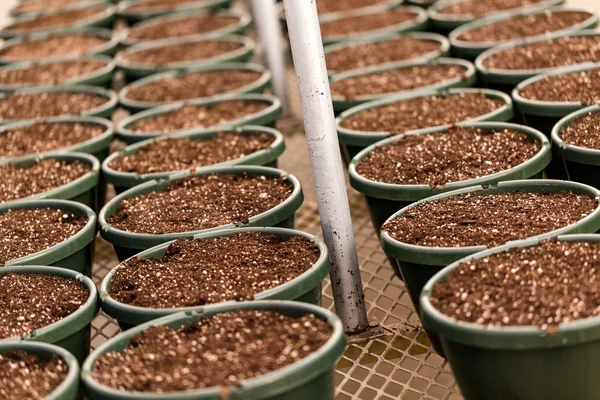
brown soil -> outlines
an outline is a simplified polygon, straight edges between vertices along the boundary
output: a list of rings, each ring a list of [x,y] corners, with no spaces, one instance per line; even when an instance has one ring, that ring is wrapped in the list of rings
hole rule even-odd
[[[126,231],[138,233],[159,234],[199,231],[233,223],[238,224],[247,223],[248,219],[267,211],[283,202],[292,194],[293,186],[286,178],[270,178],[263,176],[253,176],[226,174],[215,174],[183,178],[171,183],[163,190],[144,194],[123,200],[119,205],[115,214],[107,218],[107,222],[115,228]]]
[[[577,36],[573,37],[563,37],[510,48],[491,55],[483,60],[483,65],[488,68],[512,70],[532,70],[550,68],[580,64],[586,62],[600,62],[600,36]]]
[[[568,126],[561,129],[559,136],[568,144],[586,148],[600,150],[600,114],[598,111],[576,119]]]
[[[61,161],[54,159],[38,160],[26,167],[21,167],[11,164],[0,166],[0,174],[4,177],[0,185],[0,202],[5,202],[25,198],[35,194],[42,193],[59,187],[69,183],[89,172],[91,170],[91,166],[78,161],[71,162]]]
[[[126,95],[128,99],[147,102],[170,102],[211,96],[233,91],[253,83],[261,77],[263,73],[246,70],[220,70],[218,71],[210,71],[190,73],[184,75],[166,78],[141,86],[131,88]]]
[[[570,225],[582,219],[593,212],[598,206],[597,200],[586,194],[579,194],[567,191],[556,193],[541,193],[521,191],[499,194],[482,194],[470,193],[448,197],[438,200],[425,202],[410,208],[401,216],[385,224],[381,229],[398,241],[420,246],[433,247],[497,246],[513,240],[518,240],[550,232]]]
[[[87,93],[65,92],[44,92],[42,93],[27,94],[23,93],[7,94],[0,100],[0,121],[26,119],[65,115],[81,115],[86,111],[100,106],[108,102],[108,98]]]
[[[343,120],[341,125],[345,128],[365,132],[388,132],[392,134],[399,134],[412,130],[448,124],[452,124],[487,114],[505,105],[502,100],[488,97],[479,93],[460,93],[460,94],[445,96],[437,95],[418,97],[405,101],[396,102],[386,106],[363,111]]]
[[[517,8],[534,6],[544,0],[467,0],[446,6],[438,10],[439,13],[449,15],[457,15],[466,14],[479,17],[488,14]]]
[[[206,39],[193,42],[164,46],[141,50],[123,55],[123,59],[128,62],[144,64],[156,64],[160,65],[172,63],[201,60],[211,58],[220,55],[231,52],[244,46],[240,42],[225,40],[214,40]]]
[[[206,128],[213,127],[226,122],[237,119],[257,113],[269,107],[269,103],[257,101],[244,101],[232,100],[230,101],[223,101],[212,105],[202,106],[186,105],[179,109],[152,117],[139,120],[128,127],[129,130],[135,133],[159,132],[164,133],[201,127]]]
[[[14,9],[20,13],[31,12],[42,12],[49,9],[55,8],[59,8],[74,5],[84,0],[32,0],[30,1],[22,2]]]
[[[417,18],[417,14],[407,9],[399,8],[399,9],[375,13],[344,17],[330,21],[321,23],[321,33],[324,38],[336,35],[347,35],[359,32],[363,32],[382,28],[414,20]]]
[[[21,400],[25,399],[34,400],[43,400],[65,380],[68,374],[68,367],[64,361],[55,354],[49,359],[42,360],[36,355],[20,350],[13,350],[0,355],[0,398],[7,400]]]
[[[47,326],[64,318],[78,310],[87,300],[90,293],[83,283],[75,279],[39,274],[21,274],[7,273],[0,278],[0,338],[19,337],[31,334],[37,329]]]
[[[213,31],[239,22],[239,18],[226,16],[214,15],[208,15],[206,16],[193,16],[172,21],[165,21],[158,24],[154,24],[147,26],[137,26],[132,27],[128,34],[128,38],[141,40],[145,41],[187,36],[197,34],[201,34]]]
[[[44,64],[32,65],[22,69],[6,70],[0,70],[0,84],[13,86],[22,85],[55,84],[64,82],[69,79],[87,74],[102,68],[107,65],[101,62],[89,60],[73,60],[71,61],[63,61]]]
[[[322,14],[336,12],[341,12],[353,10],[359,8],[367,7],[379,4],[384,2],[386,0],[346,0],[342,1],[338,0],[317,0],[317,9],[319,14]]]
[[[340,72],[349,70],[398,61],[403,61],[417,58],[436,51],[440,51],[440,43],[434,41],[417,39],[409,37],[401,37],[396,39],[372,43],[354,43],[343,48],[329,53],[325,56],[328,69],[332,71]],[[397,51],[400,47],[403,51]]]
[[[104,11],[105,7],[92,7],[80,9],[59,11],[54,13],[41,15],[35,18],[12,24],[2,30],[6,32],[30,30],[40,31],[40,30],[65,26],[71,26],[82,20]]]
[[[286,240],[273,235],[257,232],[237,233],[220,238],[190,241],[181,239],[170,245],[165,255],[161,259],[135,257],[127,261],[117,269],[112,279],[110,294],[117,301],[139,307],[162,308],[189,307],[222,302],[232,300],[240,301],[253,299],[255,294],[281,285],[303,274],[317,261],[320,253],[317,246],[302,236],[294,236]]]
[[[109,40],[101,37],[79,34],[67,35],[50,36],[45,39],[25,41],[19,44],[14,45],[0,51],[0,57],[17,61],[22,60],[35,60],[52,56],[82,55],[87,53],[98,47],[106,44]]]
[[[176,331],[164,326],[151,327],[130,339],[129,345],[121,352],[110,352],[98,358],[92,372],[93,378],[102,384],[121,390],[148,392],[177,392],[222,385],[222,392],[227,393],[227,386],[238,386],[244,381],[282,368],[306,357],[324,345],[332,334],[332,329],[328,323],[311,314],[296,318],[270,311],[238,311],[204,318],[193,324],[182,327]]]
[[[400,140],[388,145],[379,147],[364,158],[357,167],[357,171],[361,176],[374,181],[398,185],[417,184],[426,184],[433,188],[441,187],[450,182],[462,181],[493,174],[510,169],[530,159],[538,153],[541,148],[540,142],[530,139],[526,134],[512,130],[489,130],[477,128],[455,126],[438,133],[423,135],[407,135]]]
[[[127,9],[130,11],[152,11],[152,9],[166,9],[170,10],[191,3],[202,3],[202,0],[145,0]]]
[[[78,216],[72,213],[58,209],[40,208],[36,209],[20,209],[10,210],[0,215],[0,237],[14,239],[9,241],[3,240],[0,244],[0,263],[15,259],[39,252],[62,242],[74,235],[84,227],[88,221],[87,216]],[[0,324],[0,328],[6,324]]]
[[[274,140],[271,135],[264,133],[242,134],[234,132],[221,132],[207,140],[193,140],[185,138],[175,139],[170,138],[153,142],[142,147],[135,153],[116,158],[108,166],[116,171],[127,172],[134,172],[140,174],[159,172],[186,170],[198,167],[212,165],[244,157],[268,147]]]
[[[537,326],[543,329],[555,330],[560,324],[600,315],[600,292],[598,288],[600,280],[600,242],[577,242],[573,243],[551,240],[534,247],[510,249],[504,252],[462,264],[448,275],[441,283],[435,285],[431,301],[434,307],[452,318],[488,326]]]
[[[527,86],[520,91],[520,95],[528,99],[541,101],[564,102],[579,102],[585,105],[591,105],[600,99],[600,68],[574,73],[548,76],[533,83]]]

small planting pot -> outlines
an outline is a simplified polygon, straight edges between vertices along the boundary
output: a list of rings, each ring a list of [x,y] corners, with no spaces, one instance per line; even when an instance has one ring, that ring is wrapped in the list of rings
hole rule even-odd
[[[150,139],[130,145],[121,151],[112,153],[102,164],[102,172],[106,183],[114,185],[117,195],[135,186],[148,181],[165,179],[172,175],[184,171],[178,171],[158,172],[142,174],[131,172],[123,172],[115,170],[110,167],[110,163],[117,158],[136,153],[143,147],[155,141],[177,138],[187,138],[193,140],[207,140],[215,136],[220,132],[229,131],[240,132],[240,134],[247,134],[259,132],[268,134],[274,137],[274,140],[269,147],[236,159],[216,164],[195,168],[195,170],[210,168],[217,166],[254,165],[271,167],[276,168],[278,163],[278,159],[285,149],[285,145],[283,135],[275,129],[266,127],[249,125],[238,128],[229,129],[199,130],[197,132],[169,135],[154,139]]]
[[[301,206],[304,198],[300,183],[296,177],[279,169],[256,166],[229,166],[208,168],[189,172],[174,174],[166,179],[149,181],[125,191],[111,200],[99,213],[100,234],[107,241],[113,244],[117,257],[121,262],[134,255],[157,245],[181,238],[191,238],[201,233],[219,232],[236,227],[273,227],[294,228],[294,214]],[[228,224],[213,228],[188,232],[182,232],[156,235],[150,234],[129,232],[115,228],[107,222],[107,218],[115,214],[120,203],[125,199],[152,192],[160,191],[176,180],[190,176],[218,174],[240,174],[243,173],[250,175],[261,175],[274,178],[285,177],[293,186],[293,190],[290,196],[284,201],[270,210],[249,218],[246,224]]]
[[[99,309],[97,288],[90,278],[76,272],[67,269],[43,266],[16,265],[14,266],[6,266],[0,269],[0,277],[7,273],[22,274],[43,274],[73,279],[82,282],[89,291],[89,296],[87,300],[79,309],[62,319],[56,322],[35,330],[29,335],[19,338],[18,337],[1,339],[0,346],[17,346],[23,343],[41,342],[55,345],[64,349],[74,356],[78,363],[82,364],[89,353],[91,337],[91,323]]]
[[[498,400],[515,399],[572,399],[591,400],[600,397],[600,387],[595,383],[600,370],[598,364],[593,361],[600,350],[600,317],[596,316],[561,324],[557,329],[543,330],[535,326],[485,326],[457,320],[443,314],[433,307],[430,300],[434,285],[443,281],[460,263],[482,258],[514,248],[537,246],[540,240],[535,239],[515,242],[478,253],[453,263],[436,274],[427,282],[420,296],[421,318],[426,329],[439,337],[462,393],[467,400],[478,399]],[[600,235],[564,235],[557,238],[562,241],[573,242],[600,242]]]
[[[410,5],[421,7],[426,9],[432,6],[438,0],[407,0],[406,3]]]
[[[32,200],[25,200],[8,204],[0,204],[0,215],[10,210],[23,209],[51,208],[71,212],[79,216],[86,216],[89,222],[78,232],[64,241],[39,252],[5,262],[3,266],[36,265],[47,265],[63,268],[91,278],[93,250],[93,243],[97,232],[96,215],[90,208],[80,203],[64,200],[36,199]]]
[[[234,0],[204,0],[176,6],[164,7],[163,8],[155,7],[145,10],[136,10],[131,8],[136,5],[144,2],[146,0],[127,0],[122,2],[118,5],[117,12],[118,16],[125,19],[130,23],[141,21],[144,21],[151,18],[171,14],[184,12],[189,13],[197,11],[209,11],[221,8],[228,8],[233,1]]]
[[[455,56],[472,60],[485,51],[490,49],[495,46],[518,41],[520,39],[516,39],[505,41],[499,41],[471,42],[458,39],[465,33],[485,26],[509,20],[517,16],[522,16],[543,14],[549,11],[555,12],[564,11],[581,12],[589,14],[589,18],[582,22],[565,28],[548,33],[529,37],[528,39],[533,39],[541,37],[547,38],[550,36],[561,36],[565,34],[587,29],[594,29],[598,24],[598,17],[595,12],[587,8],[579,7],[556,7],[548,9],[536,9],[532,10],[527,8],[511,13],[494,15],[472,21],[453,30],[449,35],[449,39],[452,47],[452,51]]]
[[[174,22],[178,20],[183,20],[194,17],[213,15],[239,18],[239,22],[203,34],[189,35],[199,38],[217,38],[229,35],[244,35],[251,22],[251,15],[245,12],[223,10],[215,13],[203,11],[195,12],[190,12],[186,11],[160,16],[139,22],[127,30],[123,36],[121,42],[122,45],[127,47],[142,43],[152,42],[129,37],[130,29],[141,27],[159,26],[170,22]]]
[[[435,90],[416,90],[408,94],[404,94],[366,103],[349,109],[343,112],[337,117],[336,121],[338,137],[343,150],[342,153],[348,162],[364,149],[384,139],[388,138],[393,134],[390,132],[371,132],[354,130],[341,127],[344,120],[363,111],[383,107],[397,102],[406,101],[419,97],[435,95],[452,95],[462,93],[482,93],[487,97],[502,100],[505,104],[496,110],[486,114],[470,119],[464,122],[475,122],[492,121],[505,122],[510,121],[513,117],[513,109],[511,97],[499,91],[485,89],[463,88],[453,88],[441,91]]]
[[[43,400],[76,400],[78,395],[80,378],[80,370],[78,361],[72,354],[60,347],[45,343],[40,343],[25,341],[18,342],[12,342],[8,343],[0,342],[0,354],[4,354],[13,351],[22,351],[36,356],[45,361],[49,360],[54,356],[60,357],[66,365],[68,369],[67,377],[48,395]]]
[[[151,132],[137,133],[128,128],[140,120],[154,117],[163,114],[180,109],[187,105],[206,106],[215,104],[226,101],[237,100],[243,100],[265,102],[270,106],[256,113],[222,123],[218,125],[204,128],[196,128],[167,132],[171,134],[198,133],[201,129],[206,131],[215,129],[219,127],[223,129],[247,125],[258,125],[274,127],[275,123],[282,113],[282,106],[280,100],[275,96],[263,94],[242,94],[238,95],[232,95],[226,98],[213,100],[183,101],[160,106],[138,113],[124,119],[117,125],[116,138],[128,144],[131,144],[165,135],[167,133],[157,132]]]
[[[335,74],[330,77],[330,82],[333,83],[350,78],[358,78],[362,75],[366,75],[399,69],[409,69],[416,66],[429,65],[440,65],[459,66],[465,69],[465,76],[448,79],[429,85],[407,90],[370,95],[360,95],[350,99],[343,96],[336,95],[332,96],[334,111],[339,113],[356,106],[367,102],[391,97],[399,95],[406,95],[423,90],[444,90],[456,87],[469,87],[474,86],[477,78],[475,68],[473,64],[464,60],[452,58],[440,58],[423,62],[400,62],[396,64],[362,68],[346,72]]]
[[[206,97],[199,97],[183,100],[187,102],[193,101],[212,100],[216,100],[229,97],[236,94],[259,93],[263,93],[269,87],[271,80],[271,75],[270,71],[261,65],[249,63],[225,63],[221,64],[207,65],[198,67],[194,67],[178,70],[169,71],[152,75],[138,80],[124,87],[119,93],[119,102],[123,107],[132,112],[137,112],[163,105],[180,101],[156,101],[152,102],[135,100],[128,97],[129,92],[134,89],[142,87],[164,79],[181,77],[187,75],[199,72],[228,71],[238,71],[257,72],[262,74],[257,80],[239,88],[214,95]]]
[[[304,237],[309,241],[314,241],[319,248],[320,255],[317,261],[305,272],[292,280],[273,288],[255,294],[252,300],[290,300],[317,305],[321,305],[322,282],[329,273],[330,266],[327,248],[323,242],[311,235],[297,230],[278,228],[238,228],[222,231],[196,235],[193,240],[212,239],[230,235],[234,233],[251,232],[258,232],[275,235],[285,239],[298,235]],[[106,275],[100,286],[101,307],[105,313],[117,320],[121,328],[125,330],[161,317],[183,311],[202,310],[206,312],[215,307],[220,307],[223,303],[217,303],[194,307],[176,308],[146,308],[122,303],[112,298],[109,293],[115,271],[121,266],[119,264]],[[172,242],[168,242],[154,247],[136,255],[142,258],[162,258]],[[233,300],[226,303],[235,302]]]
[[[35,3],[40,2],[35,0],[28,0],[26,1],[21,1],[17,2],[17,5],[10,10],[9,15],[12,17],[18,17],[23,16],[29,14],[33,14],[41,12],[52,13],[65,10],[74,9],[81,7],[85,7],[94,5],[96,6],[105,4],[111,2],[108,0],[82,0],[72,4],[63,6],[53,7],[48,8],[46,7],[35,10],[24,10],[20,7],[28,3]]]
[[[81,376],[86,396],[91,400],[141,400],[145,399],[164,400],[203,399],[222,399],[223,387],[213,387],[185,392],[155,393],[125,392],[108,387],[97,382],[92,376],[92,371],[98,358],[111,351],[121,351],[128,345],[131,338],[152,326],[164,325],[174,329],[217,314],[242,310],[275,310],[283,314],[299,317],[308,313],[328,321],[333,329],[332,335],[327,342],[313,353],[292,364],[272,372],[246,380],[240,385],[227,388],[228,398],[232,400],[284,400],[298,400],[310,398],[317,400],[333,399],[335,390],[334,379],[335,364],[344,351],[346,344],[342,324],[338,317],[326,309],[305,303],[285,301],[250,301],[250,302],[222,304],[210,310],[182,312],[152,321],[128,330],[105,343],[93,352],[83,365]]]

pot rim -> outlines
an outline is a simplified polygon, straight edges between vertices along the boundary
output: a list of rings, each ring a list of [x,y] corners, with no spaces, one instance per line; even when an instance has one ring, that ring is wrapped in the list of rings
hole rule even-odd
[[[477,19],[477,17],[470,13],[462,14],[444,14],[439,12],[440,9],[454,3],[462,2],[471,0],[441,0],[430,6],[428,10],[429,18],[436,23],[441,25],[450,24],[464,24]],[[494,11],[479,17],[484,18],[491,15],[504,15],[513,14],[516,12],[525,10],[543,10],[553,6],[557,6],[563,3],[566,0],[542,0],[542,1],[533,5],[524,7],[522,6],[502,11]]]
[[[571,144],[565,142],[560,135],[560,131],[572,123],[577,119],[585,116],[589,114],[596,114],[600,113],[600,105],[592,105],[569,114],[562,118],[553,128],[551,134],[551,138],[554,144],[554,149],[558,155],[568,160],[573,162],[591,165],[600,165],[600,149],[587,148]]]
[[[116,14],[121,17],[131,20],[145,20],[145,19],[178,12],[189,12],[203,10],[210,10],[224,6],[232,2],[232,0],[203,0],[199,3],[182,4],[173,8],[165,7],[155,7],[150,9],[137,11],[131,11],[131,7],[143,2],[145,0],[127,0],[120,3],[117,7]]]

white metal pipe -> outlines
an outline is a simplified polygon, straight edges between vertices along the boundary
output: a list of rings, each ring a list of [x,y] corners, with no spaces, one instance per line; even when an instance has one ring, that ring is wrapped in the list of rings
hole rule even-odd
[[[304,122],[324,239],[328,247],[332,266],[330,275],[336,310],[345,325],[346,332],[353,333],[366,329],[368,325],[364,296],[353,231],[342,162],[339,146],[318,18],[315,0],[284,0],[289,35],[302,108]]]

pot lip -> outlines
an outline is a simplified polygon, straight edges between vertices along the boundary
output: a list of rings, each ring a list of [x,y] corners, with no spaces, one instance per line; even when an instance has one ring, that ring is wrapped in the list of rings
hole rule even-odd
[[[220,132],[233,132],[241,134],[259,132],[268,134],[274,137],[274,141],[267,147],[256,152],[248,154],[240,158],[206,166],[197,167],[193,170],[212,168],[216,166],[239,165],[250,165],[252,159],[268,156],[270,153],[275,159],[285,150],[285,144],[283,135],[277,129],[255,125],[241,125],[243,126],[221,129],[216,129],[206,130],[200,129],[196,132],[169,134],[150,139],[145,140],[128,146],[122,150],[111,154],[103,161],[101,166],[103,174],[108,183],[116,184],[118,181],[127,180],[150,179],[158,179],[165,178],[173,174],[183,172],[187,170],[179,170],[139,174],[134,172],[128,172],[118,171],[110,167],[110,163],[117,158],[130,154],[136,153],[139,149],[157,141],[169,139],[181,139],[188,138],[194,140],[199,140],[210,139]]]
[[[379,2],[369,6],[365,6],[347,10],[330,12],[319,14],[319,20],[326,19],[336,19],[342,17],[355,15],[359,15],[376,11],[378,12],[392,9],[405,4],[405,0],[380,0]],[[283,3],[279,2],[277,5],[277,14],[280,21],[286,24],[286,17]]]
[[[454,3],[468,1],[470,0],[443,0],[435,3],[429,7],[428,11],[429,17],[431,20],[443,23],[467,23],[478,18],[471,13],[461,14],[444,14],[439,12],[440,9]],[[542,0],[541,2],[530,6],[523,6],[501,11],[492,12],[479,17],[484,18],[491,15],[502,15],[513,14],[516,12],[524,10],[543,10],[549,7],[562,4],[565,0]]]
[[[47,8],[41,11],[40,10],[36,10],[21,12],[17,8],[25,2],[18,3],[10,10],[9,15],[13,17],[19,17],[27,15],[30,15],[42,12],[48,13],[52,13],[56,12],[60,10],[65,11],[82,7],[87,7],[95,5],[103,5],[107,4],[108,0],[83,0],[77,3],[63,6],[53,7]],[[34,3],[34,0],[30,1]]]
[[[36,354],[44,353],[50,355],[57,355],[64,361],[68,369],[67,375],[63,381],[48,395],[43,399],[48,400],[58,400],[64,397],[74,385],[79,383],[79,364],[73,355],[66,350],[58,346],[51,344],[42,342],[20,341],[8,343],[0,342],[0,354],[13,350],[22,350],[32,354]]]
[[[29,335],[22,337],[12,337],[0,340],[1,344],[21,343],[25,341],[44,342],[49,339],[53,342],[57,342],[69,336],[91,322],[94,317],[95,318],[98,298],[97,288],[91,279],[80,273],[63,268],[35,265],[22,265],[16,264],[3,267],[0,271],[0,276],[8,272],[20,274],[46,274],[74,279],[84,284],[89,292],[88,299],[77,310],[63,318],[55,322],[35,330]]]
[[[180,37],[195,37],[199,38],[206,37],[216,38],[221,36],[225,36],[246,28],[251,24],[251,17],[249,13],[236,10],[227,10],[219,11],[215,13],[211,13],[206,10],[201,10],[192,12],[186,11],[181,11],[164,15],[160,15],[138,23],[126,29],[120,42],[127,47],[142,43],[151,42],[167,39],[141,40],[129,37],[129,33],[134,29],[138,27],[146,27],[163,23],[169,21],[178,20],[182,20],[204,16],[212,15],[233,17],[238,18],[238,21],[230,25],[211,31],[199,34],[186,35]]]
[[[428,328],[454,342],[483,348],[496,349],[527,349],[565,347],[600,339],[600,316],[591,317],[560,324],[556,332],[551,333],[536,326],[508,326],[504,327],[488,326],[456,320],[440,312],[431,304],[430,299],[434,285],[442,280],[462,263],[500,253],[512,248],[529,247],[534,247],[547,238],[531,238],[510,243],[473,254],[452,263],[434,275],[425,285],[420,295],[421,317]],[[560,241],[579,242],[600,242],[600,234],[568,234],[556,236]]]
[[[127,19],[144,20],[144,19],[162,15],[180,12],[189,12],[197,10],[208,10],[222,6],[231,2],[231,0],[202,0],[198,5],[197,3],[183,4],[173,8],[163,7],[155,7],[150,9],[137,11],[131,11],[131,7],[145,0],[127,0],[120,3],[117,7],[116,14]]]
[[[576,6],[569,6],[565,7],[559,6],[555,6],[545,9],[521,9],[516,12],[496,14],[481,18],[460,26],[451,31],[448,38],[452,46],[472,50],[484,51],[497,45],[518,41],[522,39],[500,40],[477,42],[471,42],[458,39],[460,36],[469,31],[491,24],[509,20],[515,17],[542,14],[549,12],[555,13],[568,12],[566,13],[581,12],[588,13],[589,17],[585,20],[576,24],[548,33],[540,34],[527,37],[528,38],[549,38],[553,36],[560,36],[565,33],[579,31],[593,25],[598,23],[599,19],[598,15],[590,7]]]
[[[420,200],[431,196],[438,189],[447,192],[457,189],[480,185],[492,185],[497,182],[507,179],[517,171],[532,168],[539,172],[549,163],[551,156],[551,145],[549,139],[541,132],[528,126],[502,122],[465,122],[456,124],[411,131],[382,140],[364,149],[353,158],[348,167],[351,187],[362,193],[368,193],[369,196],[393,200]],[[387,146],[404,139],[407,135],[417,135],[438,134],[453,126],[473,127],[490,130],[499,129],[511,129],[525,134],[540,143],[540,149],[533,157],[514,167],[491,174],[462,181],[455,181],[447,183],[443,189],[436,188],[432,189],[428,184],[393,184],[380,182],[368,179],[358,173],[357,168],[364,158],[378,148]],[[375,189],[378,195],[372,193]],[[403,194],[402,198],[398,198]]]
[[[138,399],[141,393],[120,391],[101,384],[92,378],[91,374],[94,364],[98,357],[116,348],[119,341],[128,341],[131,337],[152,326],[179,323],[188,323],[191,318],[196,320],[216,314],[241,310],[272,310],[279,311],[285,314],[300,310],[306,314],[312,314],[328,322],[333,329],[332,334],[325,344],[306,357],[292,364],[260,376],[246,380],[239,386],[231,387],[231,393],[239,392],[244,394],[244,398],[251,400],[257,398],[258,394],[268,391],[270,395],[280,394],[281,389],[267,390],[268,386],[283,381],[290,383],[290,377],[294,377],[292,386],[287,385],[286,389],[294,389],[333,367],[323,360],[338,358],[342,355],[345,348],[344,330],[340,319],[329,311],[321,307],[305,303],[285,301],[254,301],[249,302],[223,304],[208,311],[192,311],[176,313],[132,328],[101,345],[85,361],[81,369],[82,383],[86,389],[106,398]],[[223,391],[219,386],[185,392],[174,392],[162,394],[154,393],[142,393],[146,399],[164,400],[176,398],[180,399],[217,398]]]
[[[556,124],[554,126],[551,133],[551,138],[554,143],[554,148],[557,154],[570,161],[592,165],[600,165],[600,149],[587,148],[571,144],[565,142],[560,135],[560,131],[565,127],[569,125],[577,119],[585,116],[589,114],[596,114],[600,113],[600,104],[596,104],[579,110],[565,116]]]
[[[508,189],[506,192],[552,187],[584,193],[593,197],[598,201],[600,197],[600,190],[590,186],[576,182],[545,179],[523,179],[525,180],[504,181],[490,186],[472,186],[439,194],[423,199],[404,207],[389,217],[384,224],[401,216],[409,209],[424,203],[458,195],[475,192],[484,193],[489,190]],[[387,231],[381,230],[381,243],[386,253],[390,251],[404,255],[407,260],[417,258],[423,263],[428,264],[423,258],[424,253],[427,258],[434,257],[450,258],[458,255],[462,257],[488,249],[486,245],[456,247],[432,247],[415,245],[402,242],[391,237]],[[547,238],[572,232],[575,228],[600,218],[600,202],[595,209],[587,216],[574,223],[552,231],[526,238],[530,240]],[[520,242],[525,239],[506,242],[507,245]]]
[[[196,234],[191,240],[213,239],[237,233],[256,232],[271,234],[281,237],[301,236],[318,247],[320,253],[318,259],[305,271],[293,279],[270,289],[259,292],[254,295],[251,301],[260,300],[268,300],[285,292],[309,279],[317,279],[321,282],[329,272],[329,254],[326,245],[318,238],[305,232],[293,229],[273,227],[247,227],[245,228],[236,228],[220,231]],[[198,306],[163,308],[155,308],[136,306],[121,302],[111,297],[109,293],[113,277],[117,269],[122,268],[123,264],[135,257],[150,258],[155,251],[166,250],[174,241],[169,241],[146,250],[135,255],[120,263],[109,271],[99,286],[99,290],[102,307],[111,316],[113,310],[117,310],[119,315],[136,313],[143,314],[150,319],[161,317],[165,315],[182,311],[201,310],[208,310],[225,303],[240,303],[234,300]]]
[[[216,99],[207,99],[175,102],[151,108],[134,114],[120,121],[117,126],[116,131],[117,137],[131,137],[137,139],[141,137],[163,136],[167,134],[194,133],[200,130],[211,130],[220,127],[224,129],[228,127],[234,127],[246,124],[250,120],[263,117],[276,112],[280,112],[282,108],[281,102],[277,97],[266,94],[234,94],[226,98]],[[256,113],[248,115],[213,126],[202,128],[198,127],[167,132],[145,132],[137,133],[127,128],[132,124],[141,120],[180,109],[187,105],[200,106],[204,106],[232,100],[239,100],[256,101],[270,103],[267,108]]]
[[[252,63],[230,62],[232,63],[202,65],[198,66],[192,66],[181,69],[156,73],[137,80],[127,85],[120,90],[118,94],[119,98],[119,103],[127,108],[142,109],[147,109],[175,102],[184,101],[207,100],[215,100],[228,97],[234,94],[249,93],[259,90],[267,86],[271,80],[272,76],[271,72],[266,68],[259,64]],[[199,97],[184,100],[170,101],[144,101],[132,99],[127,97],[131,90],[169,78],[180,77],[198,72],[221,71],[230,71],[237,70],[262,73],[260,77],[254,81],[235,89],[219,93],[211,96]]]
[[[241,226],[246,226],[265,216],[293,206],[299,201],[303,202],[303,194],[299,180],[293,175],[280,169],[261,166],[250,166],[241,165],[237,166],[223,166],[172,174],[166,179],[148,181],[127,190],[111,199],[102,209],[98,216],[101,236],[112,244],[117,237],[119,241],[150,240],[161,240],[161,243],[181,238],[188,238],[203,233],[209,233]],[[281,203],[266,211],[249,218],[247,224],[233,223],[211,228],[193,231],[159,234],[137,233],[127,231],[116,228],[107,222],[107,218],[115,213],[111,209],[117,206],[125,199],[146,193],[146,189],[154,188],[191,176],[197,176],[215,174],[239,174],[242,173],[257,174],[285,178],[293,185],[292,193]]]

